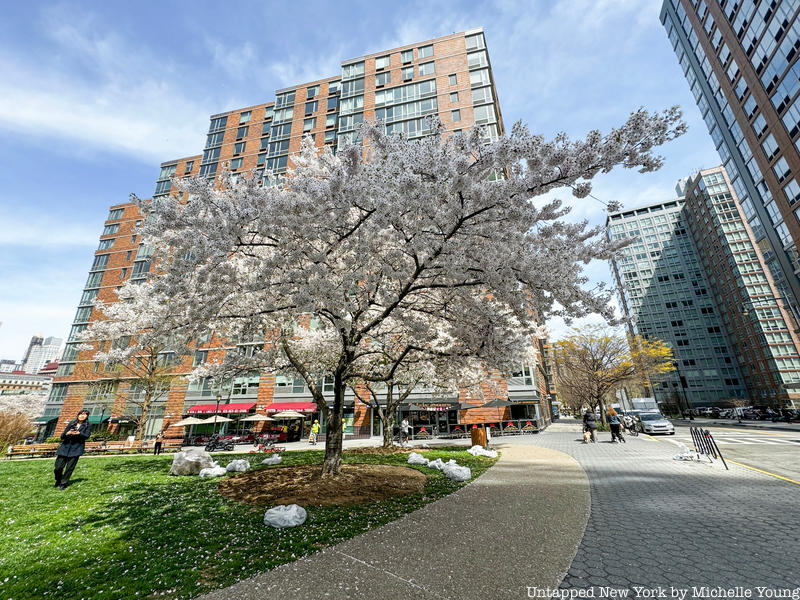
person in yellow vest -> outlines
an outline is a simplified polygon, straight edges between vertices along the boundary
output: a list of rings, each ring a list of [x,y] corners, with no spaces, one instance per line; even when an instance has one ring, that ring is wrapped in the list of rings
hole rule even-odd
[[[317,436],[319,432],[320,428],[319,421],[315,420],[311,428],[311,431],[309,439],[309,443],[316,446],[317,440]]]

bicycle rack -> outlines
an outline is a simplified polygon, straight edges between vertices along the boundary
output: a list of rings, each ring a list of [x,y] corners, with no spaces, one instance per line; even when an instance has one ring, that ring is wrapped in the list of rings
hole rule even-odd
[[[695,447],[696,453],[708,456],[711,462],[719,457],[726,469],[729,470],[726,462],[717,444],[709,430],[696,427],[690,427],[690,431]]]

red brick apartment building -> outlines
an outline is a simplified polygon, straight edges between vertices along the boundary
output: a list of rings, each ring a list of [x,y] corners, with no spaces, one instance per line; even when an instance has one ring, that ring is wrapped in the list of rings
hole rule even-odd
[[[279,175],[291,167],[291,155],[299,150],[303,136],[310,133],[319,147],[328,146],[335,152],[340,145],[355,139],[357,123],[382,119],[390,131],[401,131],[411,138],[429,134],[427,115],[437,115],[448,133],[469,129],[476,124],[484,126],[487,140],[496,138],[505,132],[482,28],[343,61],[340,74],[276,91],[275,100],[211,116],[204,153],[162,163],[154,196],[178,193],[171,189],[173,177],[214,177],[226,163],[233,173],[267,169]],[[91,411],[90,421],[125,430],[131,423],[130,384],[95,361],[92,351],[78,351],[75,336],[93,320],[92,300],[115,301],[117,288],[127,280],[147,277],[152,251],[137,238],[136,227],[140,215],[136,206],[129,203],[111,206],[45,412],[40,437],[58,433],[82,406]],[[152,437],[165,425],[189,415],[225,414],[229,417],[291,409],[311,417],[318,410],[302,380],[275,373],[257,372],[236,379],[220,391],[203,382],[191,384],[177,377],[151,410],[145,437]],[[550,420],[548,386],[543,365],[523,365],[508,379],[496,375],[502,395],[516,404],[512,407],[459,410],[467,399],[433,397],[431,390],[416,389],[400,412],[410,417],[416,433],[451,433],[475,423],[546,425]],[[350,398],[345,411],[346,434],[358,436],[380,435],[380,422],[372,410]],[[174,369],[181,373],[189,372],[194,364],[213,359],[236,346],[214,337]],[[171,428],[169,436],[182,436],[182,428]],[[225,425],[232,431],[238,424]]]

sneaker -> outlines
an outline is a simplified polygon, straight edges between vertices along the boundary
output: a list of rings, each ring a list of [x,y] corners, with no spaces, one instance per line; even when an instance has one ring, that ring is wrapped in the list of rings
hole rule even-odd
[[[61,490],[65,490],[67,488],[67,484],[66,483],[62,483],[57,487]]]

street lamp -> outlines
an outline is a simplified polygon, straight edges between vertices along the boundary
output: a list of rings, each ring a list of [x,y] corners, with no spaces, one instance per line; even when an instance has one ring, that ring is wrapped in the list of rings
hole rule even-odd
[[[214,420],[213,433],[215,436],[217,432],[217,416],[219,405],[222,399],[221,392],[219,390],[216,396],[216,404],[214,416]]]
[[[678,387],[680,388],[686,409],[691,409],[683,386],[683,378],[682,378],[679,366],[679,359],[674,359],[673,362],[676,372],[678,376]],[[684,410],[682,405],[680,408],[681,417],[684,418]],[[693,416],[690,412],[689,417],[690,420],[694,420]]]

